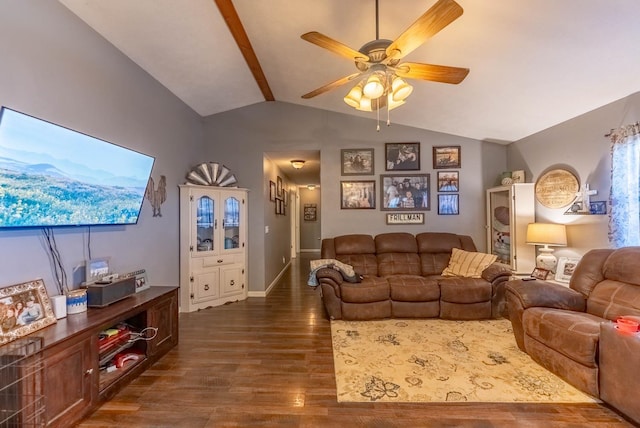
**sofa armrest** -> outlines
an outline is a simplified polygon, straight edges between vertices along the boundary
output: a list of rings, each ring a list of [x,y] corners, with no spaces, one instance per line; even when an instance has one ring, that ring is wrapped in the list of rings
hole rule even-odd
[[[499,263],[493,263],[486,268],[481,274],[481,277],[487,281],[492,283],[495,280],[500,277],[508,278],[512,273],[510,269],[503,264]]]
[[[338,271],[334,269],[330,268],[320,268],[316,273],[316,277],[318,280],[319,284],[323,284],[331,286],[334,290],[337,297],[340,297],[340,286],[344,281],[342,274]]]
[[[583,312],[586,310],[586,299],[582,294],[565,286],[545,281],[537,280],[533,281],[513,280],[506,283],[506,292],[514,297],[523,309],[534,307],[544,307]]]

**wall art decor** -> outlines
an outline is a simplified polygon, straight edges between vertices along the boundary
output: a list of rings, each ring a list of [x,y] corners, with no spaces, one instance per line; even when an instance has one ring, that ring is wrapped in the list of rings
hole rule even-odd
[[[376,205],[375,196],[375,181],[340,181],[341,191],[340,195],[341,199],[341,209],[375,209]]]
[[[580,188],[577,177],[570,171],[563,169],[553,169],[540,176],[535,185],[535,194],[537,201],[541,203],[545,207],[554,209],[568,206],[575,200],[576,194]]]
[[[420,143],[415,142],[413,143],[385,143],[385,171],[420,171]]]
[[[279,176],[277,176],[276,181],[276,197],[278,198],[282,198],[283,186],[283,182],[281,177]]]
[[[424,213],[420,212],[415,212],[411,213],[386,213],[386,225],[397,225],[420,224],[424,224]]]
[[[303,211],[303,217],[304,221],[317,221],[317,205],[315,204],[304,204]]]
[[[461,146],[433,146],[433,168],[436,169],[461,168]]]
[[[381,175],[380,179],[381,185],[381,197],[382,205],[381,210],[408,210],[425,211],[430,210],[430,174],[413,174],[411,175]]]
[[[52,307],[51,302],[42,279],[32,281],[14,285],[0,289],[0,345],[4,344],[41,329],[55,323],[56,319]]]
[[[275,201],[277,191],[276,188],[276,183],[270,180],[269,183],[269,195],[270,201]]]
[[[166,186],[166,179],[165,175],[161,175],[157,188],[155,186],[154,180],[150,175],[145,192],[145,197],[151,204],[153,211],[153,217],[162,217],[161,210],[161,205],[165,202],[167,197]]]
[[[438,171],[437,174],[437,182],[438,186],[437,191],[440,192],[459,192],[459,172],[455,171]]]
[[[374,175],[374,148],[368,148],[366,149],[341,149],[341,175],[345,176],[354,175]]]
[[[438,194],[438,215],[459,215],[459,194]]]

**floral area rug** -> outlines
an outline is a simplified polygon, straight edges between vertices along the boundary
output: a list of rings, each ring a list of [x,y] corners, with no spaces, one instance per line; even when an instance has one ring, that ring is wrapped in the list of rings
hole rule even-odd
[[[453,321],[435,319],[421,320],[396,320],[374,321],[331,321],[331,327],[338,402],[598,402],[598,400],[579,391],[536,363],[525,353],[518,350],[509,320]]]

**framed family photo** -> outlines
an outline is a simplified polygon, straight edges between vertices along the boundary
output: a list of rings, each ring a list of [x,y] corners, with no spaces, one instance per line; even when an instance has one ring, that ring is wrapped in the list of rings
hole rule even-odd
[[[371,181],[340,181],[341,189],[341,209],[376,209],[375,192],[375,181],[371,180]]]
[[[420,143],[415,142],[413,143],[385,143],[385,171],[420,171]]]
[[[341,175],[345,176],[354,175],[374,175],[374,148],[368,148],[366,149],[341,149]]]
[[[14,340],[57,322],[42,278],[33,281],[19,284],[0,289],[0,345]]]
[[[275,201],[276,195],[276,183],[270,180],[269,183],[269,193],[270,201]]]
[[[541,268],[535,267],[531,274],[532,279],[533,278],[542,280],[546,280],[550,273],[551,273],[549,270]]]
[[[410,175],[381,175],[380,180],[381,186],[381,197],[382,205],[381,210],[385,210],[392,211],[396,210],[409,211],[426,211],[430,210],[430,174],[412,174]]]
[[[433,168],[436,169],[461,168],[461,146],[433,146]]]

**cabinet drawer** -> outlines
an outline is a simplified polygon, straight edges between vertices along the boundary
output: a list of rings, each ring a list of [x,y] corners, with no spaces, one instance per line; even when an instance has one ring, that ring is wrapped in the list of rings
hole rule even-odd
[[[224,255],[208,257],[203,257],[198,260],[194,260],[193,265],[193,269],[201,269],[214,267],[222,265],[235,263],[239,263],[243,261],[243,254],[237,254],[235,255]]]

